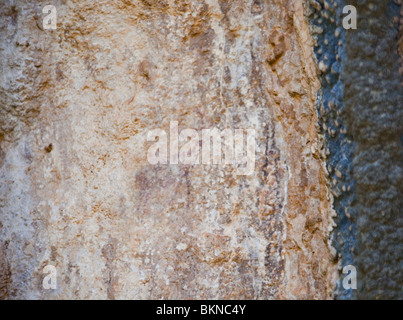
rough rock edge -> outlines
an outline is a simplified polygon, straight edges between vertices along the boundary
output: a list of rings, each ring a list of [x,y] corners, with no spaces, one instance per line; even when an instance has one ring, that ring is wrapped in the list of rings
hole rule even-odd
[[[322,88],[318,106],[323,131],[326,135],[328,150],[328,170],[331,175],[332,191],[335,196],[335,208],[338,214],[336,219],[337,227],[333,235],[333,242],[339,254],[339,279],[335,297],[339,299],[370,298],[401,298],[399,279],[401,271],[397,267],[402,258],[399,249],[399,233],[402,227],[397,213],[401,207],[398,200],[402,193],[399,172],[399,158],[398,143],[393,135],[402,135],[402,129],[395,120],[401,118],[401,100],[402,94],[398,87],[391,89],[390,85],[398,85],[397,68],[393,63],[397,58],[394,53],[398,15],[395,5],[401,5],[401,1],[391,1],[380,4],[375,1],[348,3],[357,6],[359,23],[358,30],[346,32],[341,26],[341,8],[348,4],[343,1],[312,1],[311,3],[311,28],[314,37],[317,41],[315,50],[322,75]],[[358,274],[358,291],[344,290],[341,285],[342,267],[349,264],[356,266]],[[368,114],[360,106],[369,109],[371,105],[381,107],[382,112],[388,116],[384,121]],[[386,89],[378,100],[361,93],[367,90],[377,92],[380,88]],[[380,34],[370,29],[367,23],[371,18],[377,29],[386,33]],[[385,184],[381,178],[388,173],[394,177]],[[400,26],[400,56],[403,51],[402,39],[403,30]],[[371,76],[377,81],[368,84],[362,79]],[[374,70],[385,70],[387,75],[376,76]],[[385,124],[393,134],[388,137],[384,129]],[[378,201],[388,194],[392,197],[382,203]],[[378,191],[374,192],[370,186],[374,183]],[[386,211],[390,212],[385,218],[380,218]],[[381,160],[380,165],[372,165],[377,160]],[[364,66],[362,70],[356,69],[359,64]],[[368,122],[374,128],[370,132]],[[336,53],[341,63],[337,64]],[[391,53],[384,55],[392,47]],[[366,47],[366,41],[372,42]]]

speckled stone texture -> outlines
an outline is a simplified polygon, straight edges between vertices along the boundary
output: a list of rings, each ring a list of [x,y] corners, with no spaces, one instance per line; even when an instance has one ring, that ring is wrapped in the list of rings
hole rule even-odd
[[[348,116],[344,99],[345,89],[342,73],[345,67],[347,58],[345,50],[345,36],[347,31],[342,27],[344,1],[325,2],[313,0],[309,2],[307,14],[309,18],[317,62],[321,67],[321,87],[318,93],[317,105],[320,126],[323,134],[326,138],[325,150],[330,189],[334,198],[333,206],[337,213],[334,220],[337,226],[332,235],[332,244],[338,252],[339,272],[338,286],[336,292],[336,297],[342,299],[352,299],[352,290],[345,290],[342,286],[341,280],[343,279],[342,268],[347,265],[355,265],[353,249],[357,240],[357,227],[351,220],[351,207],[355,197],[353,170],[353,158],[354,144],[348,130],[347,121]]]
[[[58,11],[58,30],[42,30],[42,9],[49,1],[5,1],[0,4],[1,71],[0,101],[0,297],[11,299],[162,299],[232,299],[327,299],[333,296],[336,271],[336,254],[330,244],[333,211],[315,102],[320,87],[309,28],[302,1],[292,0],[264,1],[220,1],[214,0],[144,1],[53,1]],[[256,129],[256,165],[252,176],[237,176],[233,167],[198,165],[152,165],[147,162],[147,132],[158,127],[169,132],[170,121],[178,121],[180,128]],[[57,290],[42,289],[43,268],[48,265],[57,267]]]
[[[354,218],[356,222],[359,235],[356,251],[357,266],[361,273],[358,290],[355,294],[357,298],[374,299],[403,299],[403,216],[402,212],[403,202],[403,154],[401,138],[403,134],[403,89],[398,71],[399,67],[397,49],[397,23],[396,19],[399,15],[399,8],[393,1],[369,1],[363,2],[351,1],[360,7],[360,23],[358,32],[346,34],[346,51],[348,58],[343,76],[346,90],[345,96],[348,118],[348,126],[356,144],[354,154],[354,175],[356,186],[356,201],[352,204],[355,211]]]
[[[401,8],[401,1],[318,1],[310,1],[310,18],[318,64],[325,66],[321,79],[322,84],[318,101],[321,126],[327,141],[327,163],[332,193],[335,197],[334,207],[338,214],[335,220],[337,227],[333,234],[333,244],[338,251],[340,271],[344,266],[351,264],[357,268],[358,278],[358,290],[345,290],[340,283],[344,275],[340,273],[340,280],[336,295],[339,299],[403,299],[403,217],[402,213],[403,185],[403,154],[402,150],[403,138],[403,105],[402,70],[399,64],[398,47],[399,12]],[[358,23],[357,30],[345,30],[341,28],[342,8],[345,4],[355,5],[358,13]],[[402,45],[400,39],[400,49],[403,54]]]

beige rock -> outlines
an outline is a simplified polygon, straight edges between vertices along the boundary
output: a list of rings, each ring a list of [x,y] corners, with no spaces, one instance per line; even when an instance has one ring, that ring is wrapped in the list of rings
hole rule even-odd
[[[1,61],[3,73],[0,84],[0,162],[0,298],[59,299],[326,299],[332,296],[335,270],[329,236],[332,226],[332,212],[315,106],[316,93],[319,87],[310,36],[301,1],[221,1],[213,0],[153,1],[57,1],[57,30],[42,30],[42,1],[7,1],[1,3]],[[170,121],[178,121],[180,129],[256,129],[256,167],[251,175],[239,176],[233,166],[209,165],[151,165],[147,160],[147,133],[157,127],[169,133]],[[45,290],[42,285],[46,265],[55,265],[57,272],[57,290]]]

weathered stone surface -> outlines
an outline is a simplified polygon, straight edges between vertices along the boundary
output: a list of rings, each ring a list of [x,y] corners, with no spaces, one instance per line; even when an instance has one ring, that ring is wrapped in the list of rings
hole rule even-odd
[[[402,135],[402,102],[403,38],[401,1],[350,1],[359,11],[358,30],[345,31],[341,27],[343,0],[223,1],[54,1],[58,14],[58,30],[42,30],[43,8],[49,2],[8,0],[0,3],[1,77],[0,88],[0,299],[135,298],[195,299],[199,298],[254,299],[332,298],[339,266],[337,298],[402,298]],[[252,175],[239,176],[235,166],[166,164],[153,165],[147,160],[148,132],[159,127],[169,134],[173,120],[183,129],[256,129],[256,161]],[[355,292],[341,288],[341,268],[349,263],[357,267],[359,288]],[[56,291],[42,288],[44,266],[56,266],[58,283]]]
[[[335,196],[334,207],[338,214],[332,243],[338,251],[340,271],[343,266],[352,265],[357,268],[357,290],[345,290],[340,283],[337,294],[339,299],[402,299],[403,261],[403,222],[402,218],[403,180],[403,154],[402,150],[403,124],[403,93],[402,78],[399,74],[398,43],[399,15],[401,1],[348,1],[348,4],[356,6],[358,13],[358,29],[345,31],[341,27],[342,9],[346,1],[311,1],[319,5],[312,13],[313,30],[324,30],[313,37],[318,40],[316,50],[318,61],[328,66],[322,76],[322,87],[318,106],[320,112],[321,126],[326,137],[326,145],[329,150],[327,162],[332,192]]]
[[[341,27],[343,0],[310,0],[305,7],[313,36],[311,40],[301,1],[209,1],[65,2],[57,2],[58,30],[42,30],[43,2],[3,1],[1,7],[0,157],[0,298],[255,298],[331,298],[337,260],[339,269],[350,263],[358,268],[358,291],[344,290],[339,279],[337,298],[401,298],[402,263],[402,85],[402,56],[402,19],[398,36],[400,1],[350,1],[359,11],[358,31],[344,31]],[[180,128],[256,129],[257,141],[255,170],[251,176],[239,176],[233,166],[201,165],[151,165],[147,160],[147,132],[158,127],[169,133],[170,122],[178,120]],[[43,290],[44,266],[53,264],[58,270],[58,290]],[[339,253],[336,260],[328,241],[332,226],[332,202],[337,214],[332,243]],[[315,43],[317,68],[311,54]],[[324,152],[319,132],[324,134]]]
[[[343,76],[346,84],[345,99],[349,116],[348,125],[356,143],[353,172],[356,183],[356,201],[353,206],[357,213],[354,218],[359,234],[356,251],[357,266],[361,273],[359,287],[356,293],[357,298],[366,299],[403,299],[402,283],[403,275],[403,217],[402,213],[403,197],[403,153],[401,137],[403,136],[403,88],[398,72],[399,67],[396,42],[398,33],[397,18],[399,14],[399,7],[393,2],[384,2],[370,1],[361,7],[361,23],[359,32],[346,36],[348,62]],[[358,5],[355,0],[351,3]],[[365,75],[361,73],[365,69]]]
[[[328,190],[315,106],[316,93],[319,88],[309,31],[301,1],[66,1],[57,1],[58,30],[42,30],[42,1],[10,1],[1,3],[1,59],[3,74],[0,85],[1,181],[0,193],[1,297],[15,298],[163,298],[172,299],[223,298],[227,299],[330,298],[334,286],[335,263],[329,240],[332,223],[331,197]],[[151,165],[147,160],[147,132],[158,127],[169,132],[170,121],[178,121],[180,128],[256,129],[256,164],[252,176],[236,176],[235,168],[213,165]],[[54,264],[58,273],[58,289],[42,289],[43,267]]]
[[[11,283],[10,274],[10,270],[8,262],[6,256],[6,249],[4,244],[1,244],[0,247],[0,299],[4,299],[8,298],[9,292],[11,288],[10,287],[10,281]]]

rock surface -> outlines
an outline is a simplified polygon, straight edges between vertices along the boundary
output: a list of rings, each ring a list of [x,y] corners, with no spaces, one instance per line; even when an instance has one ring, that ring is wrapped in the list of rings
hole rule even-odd
[[[327,163],[331,185],[331,192],[335,195],[334,207],[337,213],[335,220],[337,227],[332,235],[333,239],[332,243],[338,251],[340,271],[337,299],[402,299],[403,261],[403,222],[402,218],[403,180],[403,122],[403,103],[402,68],[399,76],[398,36],[401,1],[347,1],[357,8],[358,16],[357,30],[345,30],[341,28],[343,15],[341,10],[347,3],[343,0],[312,1],[311,19],[318,61],[325,66],[321,79],[321,87],[318,107],[322,131],[326,137]],[[348,265],[354,266],[357,271],[357,290],[346,290],[342,285],[343,276],[342,268]],[[403,53],[401,40],[399,50]]]
[[[395,1],[385,2],[369,1],[360,9],[361,21],[356,33],[346,35],[347,61],[343,75],[346,88],[345,97],[348,117],[347,124],[355,145],[353,164],[354,168],[353,173],[356,189],[356,200],[352,204],[352,219],[357,229],[357,244],[354,250],[355,262],[360,273],[359,286],[354,296],[360,299],[403,299],[402,283],[403,279],[403,217],[402,213],[403,199],[403,150],[402,146],[403,128],[403,93],[402,78],[399,74],[398,52],[397,48],[399,7]],[[359,5],[358,1],[350,1],[355,5]]]
[[[308,24],[301,1],[189,1],[54,1],[57,11],[57,30],[42,30],[44,1],[7,1],[0,3],[1,66],[0,99],[0,298],[52,299],[56,298],[105,299],[212,299],[331,298],[335,280],[335,256],[329,241],[332,226],[332,197],[328,190],[325,165],[315,103],[319,83]],[[256,164],[252,175],[240,176],[232,166],[167,164],[151,165],[147,160],[147,133],[157,127],[168,132],[172,121],[178,121],[180,129],[254,129],[256,133]],[[45,290],[42,286],[43,270],[49,264],[57,269],[57,290]]]

